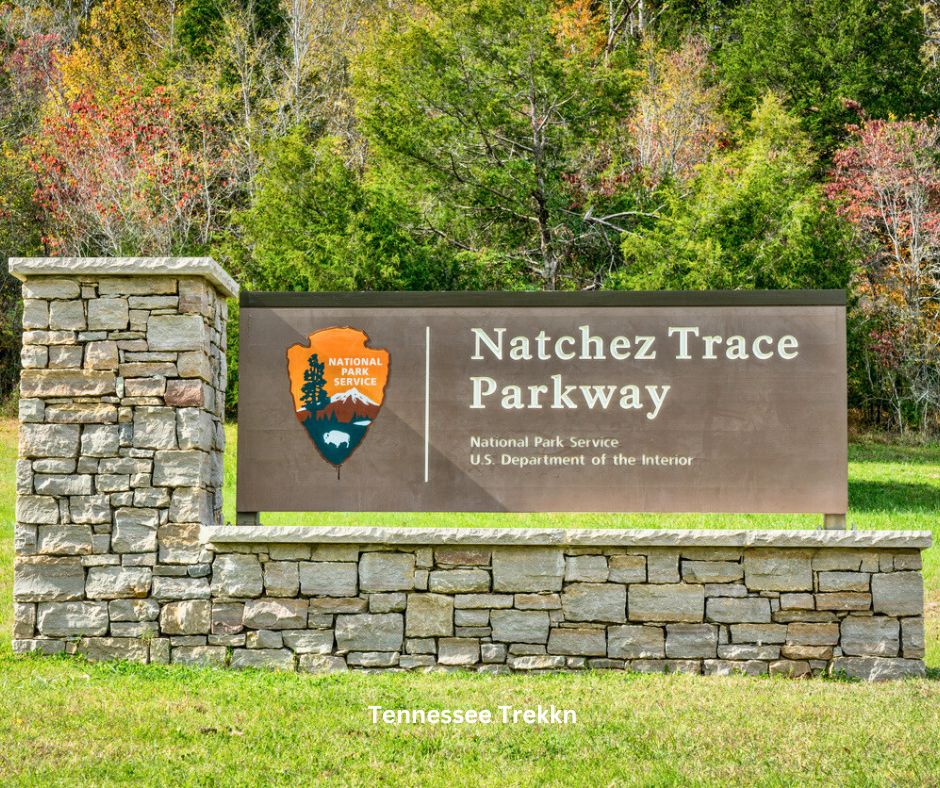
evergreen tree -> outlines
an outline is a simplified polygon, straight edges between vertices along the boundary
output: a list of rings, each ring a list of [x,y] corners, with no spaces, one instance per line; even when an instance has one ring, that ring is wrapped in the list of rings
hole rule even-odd
[[[317,354],[312,354],[308,361],[308,368],[304,373],[304,384],[301,389],[302,395],[301,400],[307,410],[316,411],[322,410],[330,401],[329,397],[325,389],[324,363],[320,362]]]

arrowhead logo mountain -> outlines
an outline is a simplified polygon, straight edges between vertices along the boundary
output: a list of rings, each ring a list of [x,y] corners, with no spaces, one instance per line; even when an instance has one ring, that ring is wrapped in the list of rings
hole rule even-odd
[[[296,417],[306,430],[322,457],[337,469],[338,479],[340,468],[362,441],[381,409],[389,373],[389,353],[386,349],[368,347],[369,337],[364,331],[350,327],[332,327],[313,332],[308,337],[308,344],[292,344],[287,351],[288,373]]]

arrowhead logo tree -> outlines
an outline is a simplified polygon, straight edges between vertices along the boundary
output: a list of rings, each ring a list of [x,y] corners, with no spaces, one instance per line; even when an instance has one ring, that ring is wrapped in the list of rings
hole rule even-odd
[[[389,372],[389,353],[386,349],[368,347],[369,337],[364,331],[350,327],[333,327],[310,333],[307,344],[294,344],[287,349],[288,373],[296,417],[306,430],[322,457],[337,469],[339,479],[340,468],[362,441],[381,409]]]

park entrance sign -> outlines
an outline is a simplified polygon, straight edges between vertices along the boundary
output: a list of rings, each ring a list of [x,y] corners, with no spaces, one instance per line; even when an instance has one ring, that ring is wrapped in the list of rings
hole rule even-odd
[[[289,294],[243,293],[241,310],[238,511],[274,511],[496,511],[799,512],[844,513],[847,505],[845,304],[843,291],[542,294],[477,293]]]

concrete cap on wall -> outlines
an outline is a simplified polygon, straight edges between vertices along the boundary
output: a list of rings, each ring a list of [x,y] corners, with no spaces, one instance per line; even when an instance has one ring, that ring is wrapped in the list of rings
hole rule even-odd
[[[37,257],[33,258],[11,257],[9,261],[9,272],[22,281],[38,276],[131,276],[135,275],[152,276],[164,275],[171,276],[197,276],[206,279],[226,298],[238,297],[239,285],[211,257]]]

